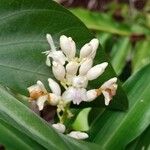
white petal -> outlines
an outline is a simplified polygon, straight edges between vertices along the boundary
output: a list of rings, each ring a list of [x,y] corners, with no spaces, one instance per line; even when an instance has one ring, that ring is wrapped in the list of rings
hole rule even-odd
[[[66,128],[64,124],[58,123],[56,124],[52,124],[52,127],[56,129],[58,132],[63,133],[65,132]]]
[[[73,131],[68,134],[67,135],[73,138],[78,139],[83,139],[81,140],[86,139],[89,137],[87,133],[78,131]]]
[[[70,87],[65,91],[64,92],[62,95],[62,99],[66,102],[67,102],[67,103],[72,101],[74,97],[75,89],[76,88]]]
[[[61,49],[68,58],[71,59],[75,57],[76,51],[76,47],[75,43],[72,39],[71,37],[67,37],[64,35],[63,34],[60,38],[60,45]]]
[[[39,97],[36,102],[37,105],[40,111],[43,109],[45,101],[48,99],[47,95],[45,95],[40,97]]]
[[[81,65],[79,71],[79,75],[83,75],[82,76],[87,74],[87,73],[91,68],[93,64],[93,60],[89,58],[90,59],[86,59]]]
[[[87,87],[88,83],[88,81],[86,77],[84,76],[76,76],[72,78],[72,84],[74,87],[81,88],[82,87],[83,88]]]
[[[53,62],[52,70],[54,75],[57,80],[62,81],[64,79],[65,75],[65,70],[64,66],[55,62]]]
[[[92,50],[91,57],[93,60],[96,54],[97,48],[98,50],[99,43],[98,39],[92,39],[90,42],[91,46],[92,44]]]
[[[112,78],[105,82],[101,87],[103,89],[109,88],[109,87],[117,82],[117,78],[115,77],[113,78]]]
[[[109,105],[110,102],[112,98],[107,91],[102,91],[103,95],[104,95],[105,103],[106,106]]]
[[[47,91],[43,83],[39,80],[37,81],[37,85],[39,85],[41,89],[44,93],[47,93]]]
[[[51,65],[51,61],[49,56],[47,56],[46,61],[45,60],[46,65],[50,67]]]
[[[89,57],[89,56],[92,52],[92,45],[89,43],[86,44],[81,48],[80,53],[80,58],[84,58]]]
[[[99,64],[91,68],[87,73],[87,79],[89,80],[93,80],[97,78],[104,72],[106,67],[107,67],[108,63],[106,62]]]
[[[66,70],[67,74],[72,75],[76,75],[76,72],[77,74],[79,64],[77,62],[71,61],[66,65]]]
[[[90,102],[96,99],[97,97],[97,93],[95,89],[87,91],[87,100],[85,101]]]
[[[49,101],[50,105],[55,106],[57,106],[59,102],[61,99],[61,97],[52,93],[49,94],[50,100]]]
[[[66,58],[62,51],[53,51],[55,52],[50,52],[48,56],[49,58],[50,56],[53,60],[54,61],[62,65],[64,65],[66,60]]]
[[[48,80],[50,89],[51,89],[52,93],[53,93],[59,96],[61,95],[61,90],[59,84],[55,81],[53,79],[49,78]]]
[[[54,42],[51,35],[50,34],[46,34],[46,37],[48,42],[50,46],[52,51],[56,51],[56,46],[55,48]]]
[[[27,88],[30,94],[32,92],[38,92],[36,93],[41,92],[47,93],[47,89],[46,91],[45,87],[41,81],[37,81],[37,84],[31,86]]]

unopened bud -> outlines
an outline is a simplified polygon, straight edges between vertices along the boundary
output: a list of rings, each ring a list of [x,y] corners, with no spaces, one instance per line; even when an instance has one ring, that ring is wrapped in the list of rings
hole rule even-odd
[[[59,96],[61,95],[61,90],[59,84],[55,81],[53,79],[49,78],[48,80],[50,89],[51,89],[52,93],[53,93]]]
[[[89,56],[92,52],[92,45],[88,43],[86,44],[81,48],[80,53],[80,58],[84,58],[89,57]]]
[[[87,102],[90,102],[96,99],[97,97],[97,93],[95,89],[87,91]]]
[[[79,64],[77,62],[71,61],[66,65],[66,70],[67,74],[72,75],[76,75],[76,72],[77,74]]]
[[[87,73],[87,79],[89,80],[93,80],[99,77],[105,70],[105,69],[108,65],[108,63],[106,62],[99,64],[91,68]]]
[[[62,123],[58,123],[56,124],[52,124],[52,127],[58,131],[58,132],[63,133],[64,133],[66,129],[65,125],[61,124]]]
[[[65,75],[65,70],[64,66],[55,62],[53,62],[52,70],[54,75],[57,80],[62,81],[64,79]]]
[[[61,97],[52,93],[50,93],[49,96],[49,100],[48,100],[50,105],[54,106],[58,105],[58,104],[61,99]]]
[[[74,41],[73,41],[71,37],[67,37],[64,35],[63,34],[60,38],[60,45],[61,49],[68,58],[71,59],[75,57],[76,50],[76,46]]]
[[[80,140],[87,139],[89,137],[87,133],[78,131],[73,131],[68,134],[67,135],[73,138],[78,139],[82,139]]]
[[[87,58],[81,65],[79,71],[79,75],[86,75],[87,73],[91,68],[93,64],[93,60],[89,58]]]

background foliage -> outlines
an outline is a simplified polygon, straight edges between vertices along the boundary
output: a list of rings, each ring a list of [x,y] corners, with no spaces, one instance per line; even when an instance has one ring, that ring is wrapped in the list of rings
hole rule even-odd
[[[55,150],[59,149],[70,150],[83,149],[87,150],[96,149],[104,149],[108,150],[123,149],[148,149],[150,143],[149,139],[150,133],[150,103],[149,99],[150,83],[150,64],[149,66],[150,58],[150,32],[149,11],[148,2],[143,1],[142,8],[136,8],[137,3],[126,4],[128,3],[111,2],[105,1],[105,9],[98,3],[89,6],[86,0],[83,4],[87,8],[76,8],[83,3],[74,3],[63,2],[63,5],[69,8],[71,12],[54,2],[50,0],[27,1],[23,0],[0,0],[0,84],[0,143],[7,149],[13,149],[17,150],[24,149],[48,149]],[[46,108],[41,112],[39,116],[32,111],[27,101],[27,87],[33,84],[38,80],[40,80],[47,84],[47,77],[53,77],[49,68],[45,64],[45,56],[40,53],[48,49],[48,45],[45,39],[46,33],[51,33],[58,46],[59,36],[63,34],[73,37],[77,45],[78,52],[83,44],[89,41],[95,36],[99,39],[102,46],[99,47],[95,63],[98,63],[110,60],[113,67],[109,67],[104,75],[94,82],[90,83],[89,88],[98,86],[111,77],[116,76],[115,71],[123,84],[123,90],[120,84],[117,94],[108,109],[104,107],[103,98],[99,97],[95,102],[88,105],[82,104],[80,108],[75,108],[71,109],[76,113],[76,117],[66,124],[72,129],[87,131],[91,137],[86,142],[74,140],[54,131],[49,122],[44,121],[41,117],[45,118],[51,114],[50,109],[46,110]],[[81,107],[89,107],[84,109]],[[70,8],[72,5],[74,8]],[[89,28],[88,30],[85,25]]]

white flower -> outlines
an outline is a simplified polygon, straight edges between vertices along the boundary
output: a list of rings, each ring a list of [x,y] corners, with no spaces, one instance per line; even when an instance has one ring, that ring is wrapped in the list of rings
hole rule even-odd
[[[94,59],[99,45],[99,43],[98,39],[95,39],[95,38],[91,40],[90,43],[92,46],[92,52],[90,56],[93,60]]]
[[[117,82],[117,78],[115,77],[113,78],[112,78],[104,83],[100,88],[100,89],[102,92],[105,98],[105,105],[109,105],[109,103],[112,99],[112,98],[116,93],[116,91],[118,86],[116,82]]]
[[[50,89],[51,89],[52,93],[53,93],[59,96],[61,95],[61,90],[59,84],[55,81],[53,79],[49,78],[48,80]]]
[[[49,44],[51,48],[49,51],[43,52],[47,55],[46,64],[46,65],[51,66],[51,63],[50,58],[54,59],[52,60],[62,65],[64,65],[66,60],[66,58],[62,51],[57,51],[55,46],[54,43],[54,42],[50,34],[47,34],[46,37]]]
[[[49,104],[53,106],[57,106],[61,99],[61,96],[57,95],[53,93],[49,93],[48,100]]]
[[[94,89],[87,91],[86,95],[87,93],[87,100],[85,101],[90,102],[96,99],[98,95],[97,91],[95,90],[97,89]]]
[[[76,51],[76,47],[75,43],[72,39],[71,37],[67,37],[64,35],[63,34],[60,38],[60,45],[61,49],[67,57],[70,61],[71,60],[75,57]]]
[[[76,75],[76,74],[78,70],[79,64],[78,63],[74,61],[70,61],[66,66],[66,74],[69,75]]]
[[[99,43],[98,39],[94,39],[96,38],[93,39],[88,43],[83,46],[80,51],[80,59],[85,58],[89,58],[94,59],[94,58],[96,54],[97,48],[98,50]]]
[[[89,56],[92,52],[92,45],[88,43],[86,44],[81,48],[80,53],[80,59],[81,59],[89,57]]]
[[[82,88],[78,88],[70,87],[62,94],[62,99],[67,103],[72,101],[74,105],[75,104],[79,105],[82,101],[86,101],[87,98],[86,93],[86,89]]]
[[[47,93],[47,91],[45,87],[41,81],[37,81],[37,84],[31,86],[27,88],[29,92],[30,96],[31,99],[34,100],[38,99],[39,97]]]
[[[39,111],[43,110],[45,102],[47,101],[48,97],[47,95],[43,95],[45,96],[41,96],[37,99],[36,103],[38,107]]]
[[[74,76],[72,79],[72,86],[76,87],[77,88],[86,88],[88,84],[88,81],[86,77],[85,76],[81,76],[77,75],[79,76]]]
[[[99,64],[91,68],[87,73],[87,79],[89,80],[93,80],[99,77],[105,70],[108,65],[108,63],[106,62]]]
[[[73,138],[78,139],[82,139],[80,140],[87,139],[89,137],[87,133],[79,131],[73,131],[68,134],[67,135]]]
[[[66,128],[64,124],[58,123],[56,124],[52,124],[52,127],[58,131],[58,132],[63,133],[65,132]]]
[[[60,81],[64,80],[66,72],[65,71],[65,67],[63,65],[56,63],[58,62],[53,62],[52,70],[54,75],[56,79]]]
[[[38,105],[39,110],[42,110],[44,106],[45,101],[48,99],[47,92],[46,88],[45,87],[41,81],[37,81],[37,84],[31,86],[27,88],[30,94],[30,100],[32,100],[36,101],[37,107]]]
[[[88,71],[92,68],[93,62],[93,60],[89,58],[87,59],[81,63],[81,65],[79,69],[79,75],[84,76],[82,75],[86,75]]]

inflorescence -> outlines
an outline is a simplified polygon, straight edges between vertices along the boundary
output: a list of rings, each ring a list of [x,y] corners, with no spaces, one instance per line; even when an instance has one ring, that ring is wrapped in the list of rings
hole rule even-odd
[[[59,119],[59,123],[51,125],[59,132],[64,133],[66,130],[64,123],[65,120],[71,118],[73,115],[69,108],[72,101],[73,105],[78,105],[82,102],[90,102],[94,100],[99,96],[103,94],[105,102],[105,105],[109,105],[109,104],[113,97],[116,93],[117,87],[117,77],[112,78],[107,81],[97,89],[93,89],[87,90],[88,82],[97,78],[104,73],[105,70],[109,63],[105,62],[93,66],[93,62],[99,45],[98,39],[93,39],[88,43],[83,46],[80,51],[79,57],[77,57],[76,50],[76,45],[72,38],[64,35],[60,36],[60,49],[57,49],[55,45],[51,35],[47,33],[46,37],[48,42],[50,46],[50,50],[44,52],[47,57],[46,61],[46,65],[52,68],[52,72],[57,81],[57,82],[51,78],[48,79],[48,81],[51,92],[49,93],[41,81],[37,81],[35,85],[30,86],[28,89],[30,96],[29,101],[35,101],[40,111],[44,108],[44,105],[48,104],[57,107],[57,115]],[[88,134],[84,132],[77,131],[73,131],[66,135],[78,139],[84,139],[88,138]],[[62,93],[61,89],[61,85],[65,89]]]

